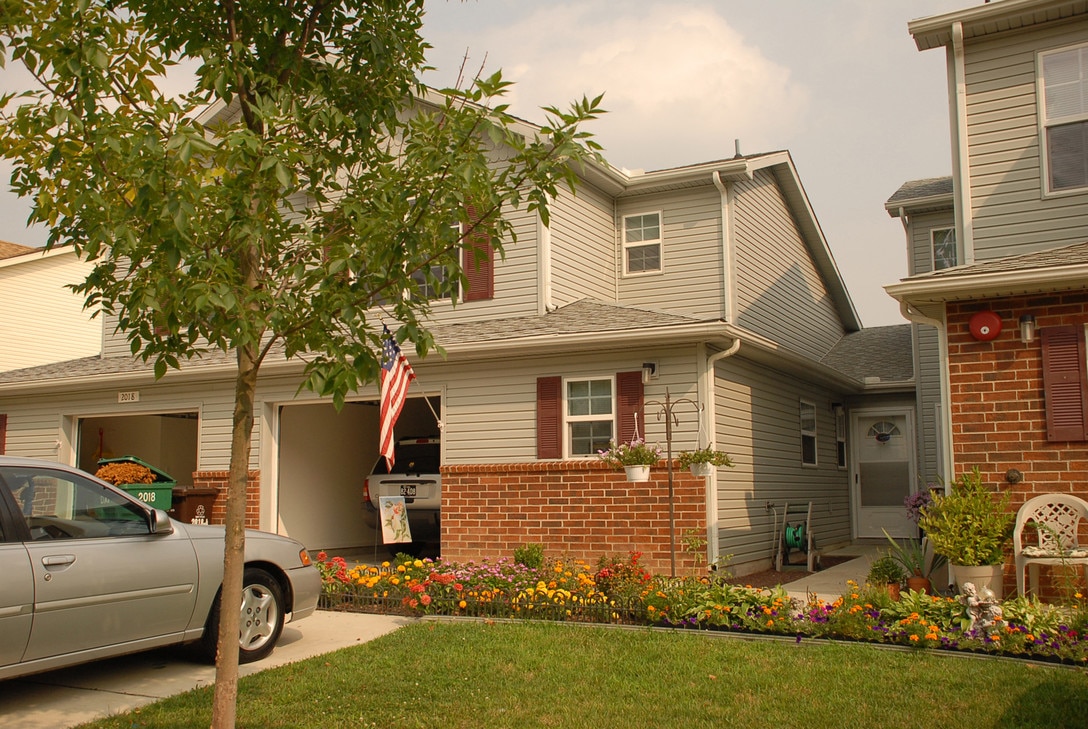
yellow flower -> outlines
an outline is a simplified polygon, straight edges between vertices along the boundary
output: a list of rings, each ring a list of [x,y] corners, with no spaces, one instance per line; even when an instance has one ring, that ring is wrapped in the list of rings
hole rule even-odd
[[[464,599],[459,602],[459,607],[460,609],[464,609],[467,607],[467,603]]]
[[[915,635],[911,635],[909,639],[914,642],[920,641],[919,640],[919,636]]]
[[[417,568],[421,568],[425,565],[424,564],[421,560],[417,559],[413,562],[413,566]]]

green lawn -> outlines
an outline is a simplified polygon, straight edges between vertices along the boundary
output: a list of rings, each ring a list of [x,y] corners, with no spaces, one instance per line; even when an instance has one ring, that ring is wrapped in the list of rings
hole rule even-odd
[[[561,623],[425,622],[413,624],[372,642],[241,679],[238,728],[435,727],[441,729],[651,727],[690,729],[730,727],[1079,727],[1088,725],[1088,672],[1014,661],[811,640],[746,640],[709,633],[582,626]],[[209,725],[211,688],[192,692],[85,727],[183,729]]]

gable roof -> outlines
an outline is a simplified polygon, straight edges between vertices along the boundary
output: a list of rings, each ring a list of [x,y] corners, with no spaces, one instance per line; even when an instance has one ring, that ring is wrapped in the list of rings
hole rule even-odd
[[[1088,0],[1001,0],[993,2],[988,1],[984,4],[962,10],[912,20],[908,25],[909,32],[913,35],[918,49],[925,50],[951,44],[955,25],[959,25],[965,40],[1018,29],[1026,29],[1032,26],[1088,13]]]
[[[929,272],[904,279],[897,283],[885,286],[885,290],[898,301],[918,304],[1087,289],[1088,285],[1088,241],[1053,249],[1010,256],[977,263]]]

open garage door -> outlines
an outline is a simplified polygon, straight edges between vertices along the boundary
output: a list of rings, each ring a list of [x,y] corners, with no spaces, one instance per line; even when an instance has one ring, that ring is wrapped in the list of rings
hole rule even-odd
[[[132,456],[154,466],[172,477],[180,488],[193,485],[193,474],[197,469],[199,430],[199,418],[197,412],[176,412],[113,416],[85,417],[79,419],[77,465],[82,470],[92,474],[96,472],[99,459]]]
[[[300,541],[310,550],[367,560],[388,558],[377,522],[368,517],[363,494],[364,480],[378,460],[379,405],[376,400],[348,402],[338,413],[331,403],[305,404],[283,404],[279,410],[278,445],[278,531]],[[395,427],[396,437],[440,435],[432,409],[440,414],[440,397],[430,397],[430,408],[423,397],[409,397]],[[432,548],[436,553],[440,547],[436,544]]]

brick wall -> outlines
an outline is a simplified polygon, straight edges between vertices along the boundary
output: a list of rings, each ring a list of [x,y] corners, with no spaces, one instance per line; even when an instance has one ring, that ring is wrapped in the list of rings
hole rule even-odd
[[[1021,314],[1033,313],[1039,328],[1088,323],[1088,293],[1001,298],[983,302],[951,303],[947,307],[952,444],[957,475],[978,465],[985,483],[1012,493],[1012,508],[1017,509],[1028,499],[1036,494],[1062,492],[1088,498],[1088,442],[1047,442],[1040,340],[1027,344],[1020,342],[1018,321]],[[970,335],[969,322],[974,313],[991,310],[1002,318],[1002,332],[991,342],[978,342]],[[1010,555],[1006,565],[1006,591],[1016,587]],[[1011,485],[1005,477],[1010,468],[1022,472],[1023,482]],[[1040,584],[1045,596],[1047,581],[1044,566]]]
[[[453,562],[511,557],[515,548],[528,543],[543,543],[547,556],[576,558],[595,565],[599,556],[642,552],[641,564],[654,573],[668,574],[670,567],[669,506],[667,469],[660,463],[651,470],[650,482],[628,483],[623,471],[614,471],[596,460],[484,465],[443,466],[442,557]],[[676,467],[674,471],[674,501],[677,574],[691,573],[695,566],[694,556],[685,550],[682,542],[685,531],[696,528],[702,536],[706,530],[704,480]]]
[[[193,474],[194,488],[214,488],[220,491],[214,502],[209,520],[210,524],[224,524],[226,515],[226,492],[228,487],[229,471],[198,471]],[[256,529],[260,528],[260,471],[250,471],[248,475],[245,524],[246,528]]]

